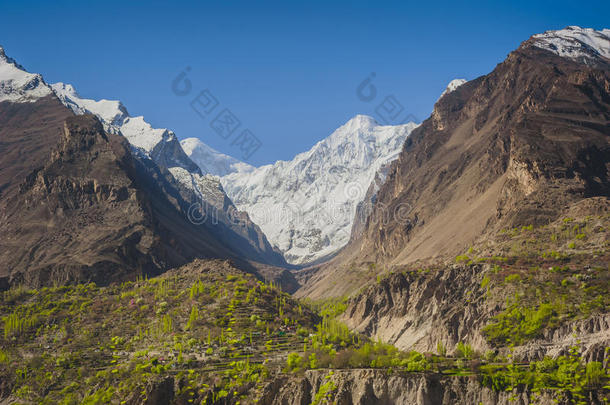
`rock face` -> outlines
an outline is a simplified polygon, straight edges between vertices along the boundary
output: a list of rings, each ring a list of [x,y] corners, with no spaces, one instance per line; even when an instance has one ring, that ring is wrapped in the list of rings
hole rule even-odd
[[[438,260],[461,253],[477,240],[505,228],[533,224],[542,224],[554,220],[572,203],[593,196],[610,197],[608,174],[610,163],[610,61],[599,46],[595,49],[583,42],[569,39],[572,49],[578,45],[587,58],[562,57],[561,53],[546,49],[548,43],[535,36],[513,52],[490,74],[460,85],[439,99],[431,116],[408,137],[398,160],[392,165],[387,180],[379,190],[374,208],[360,237],[352,241],[342,253],[321,270],[299,294],[317,296],[329,293],[332,280],[345,279],[365,262],[391,266],[429,259]],[[565,38],[560,31],[552,35]],[[347,292],[334,290],[334,294]]]
[[[495,304],[486,302],[484,289],[480,288],[482,277],[482,265],[468,266],[455,266],[434,272],[428,278],[416,273],[396,274],[370,286],[367,290],[353,299],[342,317],[350,328],[391,343],[400,348],[428,352],[435,352],[437,343],[442,342],[446,347],[451,349],[460,341],[470,342],[483,353],[488,348],[480,332],[481,326],[485,324]],[[468,303],[464,302],[463,297],[470,291]]]
[[[394,274],[369,287],[364,291],[350,300],[347,310],[342,316],[342,320],[352,329],[392,344],[401,349],[435,353],[439,342],[452,353],[459,342],[468,342],[479,354],[493,349],[482,334],[482,329],[505,303],[506,295],[490,297],[485,288],[481,287],[484,276],[489,270],[489,264],[473,264],[469,265],[455,265],[422,274],[416,272]],[[525,345],[513,347],[512,354],[516,357],[527,361],[538,360],[546,356],[566,354],[570,348],[577,344],[581,346],[583,359],[604,362],[608,356],[604,351],[606,346],[610,345],[610,314],[597,314],[587,319],[571,321],[554,330],[546,331],[544,336]]]
[[[542,392],[535,401],[529,398],[528,392],[515,390],[507,392],[497,392],[481,386],[475,377],[444,377],[436,375],[414,374],[389,374],[385,371],[368,369],[364,370],[355,369],[335,371],[331,374],[326,370],[309,370],[301,377],[285,377],[277,380],[267,386],[259,403],[265,405],[310,405],[323,384],[332,383],[335,388],[332,393],[336,405],[391,405],[398,404],[421,405],[466,405],[481,404],[485,405],[534,404],[557,404],[551,393]],[[590,397],[588,404],[602,404],[602,398]]]
[[[364,231],[367,219],[372,212],[377,198],[377,194],[382,185],[386,181],[391,165],[390,161],[379,168],[368,188],[362,201],[357,204],[351,231],[350,240],[357,239]]]

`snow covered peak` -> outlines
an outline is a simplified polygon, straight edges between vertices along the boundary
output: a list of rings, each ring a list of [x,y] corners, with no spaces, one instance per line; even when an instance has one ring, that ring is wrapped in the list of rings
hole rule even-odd
[[[465,79],[453,79],[447,86],[439,98],[439,99],[443,97],[445,95],[454,91],[460,86],[467,82],[467,80]]]
[[[76,92],[75,88],[70,84],[66,84],[61,82],[57,82],[57,83],[51,85],[51,86],[55,92],[65,96],[68,97],[80,99],[80,95]]]
[[[343,129],[346,131],[353,131],[359,129],[365,129],[373,127],[379,125],[373,117],[361,114],[358,114],[349,120],[343,125],[338,129]]]
[[[318,159],[328,159],[331,164],[336,156],[340,156],[346,159],[350,159],[350,166],[366,167],[370,162],[373,156],[380,151],[393,148],[396,138],[396,130],[402,131],[405,127],[410,130],[418,125],[412,122],[397,126],[381,125],[372,117],[365,115],[357,115],[334,131],[331,135],[315,144],[309,151],[297,155],[291,162],[301,162],[301,164]]]
[[[4,51],[4,48],[0,47],[0,102],[4,101],[17,102],[33,102],[52,93],[51,89],[44,81],[41,75],[28,72],[13,59],[7,56]]]
[[[564,29],[552,31],[547,31],[541,34],[532,35],[532,44],[537,47],[550,51],[562,57],[573,59],[583,59],[599,57],[610,59],[610,29],[604,29],[600,31],[590,28],[583,28],[576,26],[569,26]]]
[[[25,70],[22,66],[18,64],[15,60],[7,56],[3,47],[1,45],[0,48],[0,63],[5,63],[14,65],[14,66],[20,70]]]
[[[334,131],[331,135],[317,143],[308,151],[299,154],[289,161],[279,161],[272,165],[265,165],[246,173],[233,173],[221,178],[224,189],[240,210],[248,212],[250,216],[263,230],[269,240],[283,251],[287,261],[293,264],[311,263],[330,256],[348,243],[358,204],[365,199],[367,190],[381,167],[396,159],[408,135],[418,124],[412,123],[395,126],[380,126],[373,118],[359,114]]]
[[[188,138],[181,141],[181,145],[185,152],[199,167],[203,174],[210,174],[218,176],[224,176],[233,173],[240,173],[253,171],[254,167],[237,159],[217,151],[206,144],[197,138]]]

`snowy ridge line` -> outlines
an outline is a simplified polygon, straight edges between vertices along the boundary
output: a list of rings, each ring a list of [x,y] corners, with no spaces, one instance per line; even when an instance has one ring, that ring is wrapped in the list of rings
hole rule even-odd
[[[569,26],[561,30],[547,31],[541,34],[532,35],[532,42],[533,46],[550,51],[560,56],[575,60],[586,59],[602,57],[610,60],[610,29],[597,30],[590,28],[583,28],[576,26]]]
[[[4,51],[4,48],[0,46],[0,102],[5,101],[20,103],[33,102],[40,98],[53,94],[52,90],[44,81],[41,75],[27,72],[24,68],[13,59],[7,56]]]

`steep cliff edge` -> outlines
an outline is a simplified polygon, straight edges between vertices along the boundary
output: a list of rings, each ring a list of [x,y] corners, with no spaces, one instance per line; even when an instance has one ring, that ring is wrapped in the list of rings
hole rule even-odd
[[[445,377],[436,375],[391,373],[382,370],[357,369],[336,371],[324,370],[309,370],[301,377],[284,377],[276,380],[265,387],[259,403],[263,405],[308,405],[314,403],[323,403],[328,397],[337,405],[390,405],[398,404],[421,405],[499,405],[520,404],[524,405],[535,404],[569,404],[570,400],[557,400],[551,391],[538,393],[533,399],[529,390],[517,389],[500,392],[481,386],[476,377]],[[604,403],[600,395],[593,393],[588,399],[588,404],[600,404]]]

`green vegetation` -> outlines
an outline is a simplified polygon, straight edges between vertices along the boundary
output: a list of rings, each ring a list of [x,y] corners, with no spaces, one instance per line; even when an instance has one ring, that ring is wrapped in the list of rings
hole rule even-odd
[[[447,350],[445,346],[441,341],[437,342],[437,354],[440,356],[446,356],[447,352]]]
[[[503,231],[489,247],[483,245],[468,250],[468,255],[458,256],[460,263],[468,259],[468,263],[491,263],[492,267],[487,269],[482,275],[481,288],[486,291],[485,300],[491,300],[504,308],[493,317],[483,331],[489,342],[498,347],[506,345],[520,345],[543,336],[544,332],[551,330],[566,322],[589,317],[596,314],[607,313],[610,309],[610,255],[605,231],[610,223],[610,215],[594,217],[567,218],[548,225],[537,227],[530,225]],[[495,256],[500,251],[510,253],[504,257]]]
[[[338,386],[332,370],[373,367],[388,373],[431,373],[478,378],[482,384],[498,391],[517,389],[534,393],[551,390],[563,402],[584,403],[591,390],[609,391],[608,372],[600,362],[584,363],[576,351],[564,356],[523,364],[504,357],[511,346],[522,345],[567,322],[609,312],[610,306],[610,259],[604,234],[608,217],[600,226],[598,217],[581,220],[571,218],[549,227],[525,226],[501,233],[501,243],[491,249],[472,247],[455,261],[476,271],[474,281],[462,290],[463,306],[481,304],[498,309],[482,331],[490,344],[498,348],[481,355],[467,342],[438,341],[435,353],[406,352],[349,330],[341,321],[350,301],[345,297],[319,301],[297,301],[271,284],[262,283],[227,266],[173,271],[157,278],[100,287],[90,284],[38,289],[13,288],[0,296],[1,337],[0,344],[0,395],[22,403],[63,404],[141,403],[153,395],[154,389],[170,379],[178,387],[175,393],[177,403],[256,403],[265,385],[282,372],[298,377],[307,370],[317,369],[326,376],[311,402],[320,404],[333,402]],[[391,277],[403,277],[412,281],[422,277],[434,277],[438,267],[415,267],[400,273],[384,272],[378,281],[384,289]]]
[[[609,376],[608,371],[604,369],[601,363],[597,362],[584,363],[578,353],[577,348],[573,348],[569,354],[555,358],[545,358],[540,361],[535,361],[527,365],[510,364],[506,365],[484,365],[480,367],[481,372],[480,377],[482,384],[498,391],[510,391],[514,389],[527,387],[534,395],[544,390],[556,391],[561,402],[573,403],[580,405],[588,404],[588,392],[603,389],[608,383]]]
[[[309,336],[320,318],[274,286],[262,283],[235,270],[221,268],[192,274],[172,272],[158,278],[118,284],[102,288],[92,284],[36,289],[14,288],[2,294],[0,303],[3,331],[0,347],[0,374],[3,380],[3,395],[10,395],[18,401],[46,404],[85,404],[120,403],[124,401],[143,402],[156,384],[160,384],[169,376],[180,382],[181,390],[175,394],[181,401],[199,403],[229,396],[233,402],[254,400],[270,376],[269,369],[285,362],[284,353],[302,347],[303,338],[295,332],[301,328]]]
[[[471,358],[475,355],[475,353],[472,347],[468,344],[464,344],[464,343],[460,341],[456,347],[456,351],[457,357],[462,358],[470,359]]]
[[[328,381],[321,385],[314,398],[311,405],[315,405],[322,404],[331,403],[333,397],[332,395],[337,388],[333,381],[329,380],[333,376],[332,372],[324,378]]]
[[[494,321],[485,327],[483,331],[489,340],[496,345],[521,344],[528,340],[541,337],[544,330],[550,329],[554,327],[558,324],[557,308],[550,304],[542,304],[536,308],[532,308],[524,307],[516,303],[514,303],[494,318]]]

